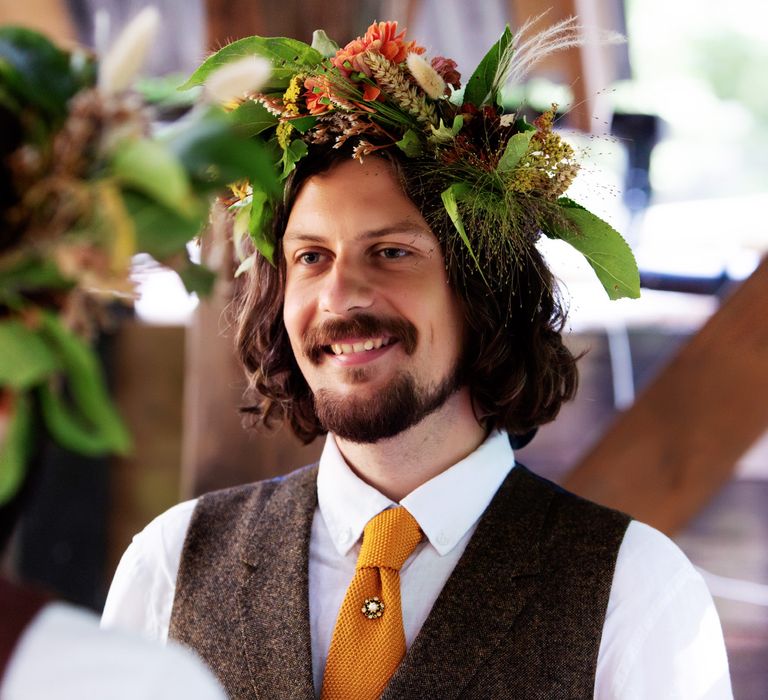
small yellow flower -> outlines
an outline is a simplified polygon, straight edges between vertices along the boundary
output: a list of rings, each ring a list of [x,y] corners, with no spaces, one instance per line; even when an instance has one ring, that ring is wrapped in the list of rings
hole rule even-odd
[[[283,114],[276,130],[277,139],[280,146],[285,150],[288,146],[290,142],[290,136],[294,129],[289,120],[293,117],[300,115],[300,110],[297,103],[303,86],[304,74],[297,74],[291,79],[282,99],[283,103]]]

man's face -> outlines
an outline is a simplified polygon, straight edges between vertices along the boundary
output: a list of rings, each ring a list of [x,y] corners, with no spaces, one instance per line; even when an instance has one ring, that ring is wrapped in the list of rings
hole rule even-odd
[[[311,178],[304,184],[295,202],[286,227],[283,244],[286,267],[284,321],[297,362],[314,395],[317,414],[326,429],[355,442],[373,442],[396,434],[442,406],[457,389],[457,371],[462,343],[463,323],[457,300],[449,286],[439,243],[413,202],[402,191],[388,163],[378,158],[368,158],[363,165],[352,159]]]

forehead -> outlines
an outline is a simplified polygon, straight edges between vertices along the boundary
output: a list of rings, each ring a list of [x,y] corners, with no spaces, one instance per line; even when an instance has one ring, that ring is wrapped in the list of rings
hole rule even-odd
[[[331,235],[357,235],[362,232],[383,231],[398,229],[420,233],[434,239],[432,232],[417,207],[403,190],[393,168],[387,161],[374,157],[367,159],[362,163],[351,158],[336,165],[329,170],[309,177],[298,192],[287,222],[284,237],[287,243],[294,238]]]

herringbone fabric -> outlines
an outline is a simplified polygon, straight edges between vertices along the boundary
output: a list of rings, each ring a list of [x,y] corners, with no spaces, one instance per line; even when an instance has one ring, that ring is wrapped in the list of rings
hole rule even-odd
[[[421,532],[415,519],[404,507],[398,507],[384,511],[372,519],[365,527],[355,575],[347,591],[338,616],[330,647],[323,681],[322,700],[365,700],[378,698],[405,654],[406,650],[402,619],[399,570],[421,540]]]

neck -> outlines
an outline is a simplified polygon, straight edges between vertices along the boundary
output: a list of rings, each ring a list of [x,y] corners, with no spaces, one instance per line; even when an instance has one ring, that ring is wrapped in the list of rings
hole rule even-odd
[[[418,487],[449,468],[475,450],[485,439],[486,431],[475,418],[468,389],[464,388],[454,394],[442,407],[425,418],[416,425],[391,438],[368,444],[354,443],[335,436],[338,448],[353,471],[362,479],[392,500],[398,502]]]

